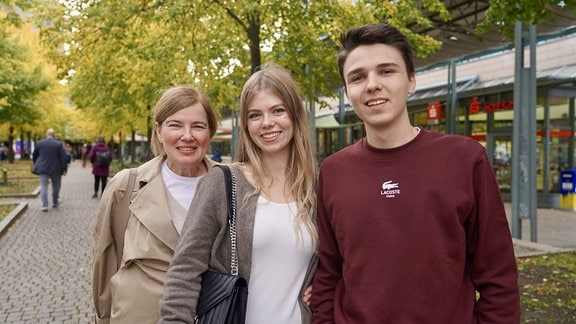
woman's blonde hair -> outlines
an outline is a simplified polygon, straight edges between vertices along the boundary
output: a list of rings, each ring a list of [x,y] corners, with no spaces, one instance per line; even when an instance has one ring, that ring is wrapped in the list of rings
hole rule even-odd
[[[285,171],[289,189],[296,200],[298,208],[295,225],[298,230],[302,223],[311,235],[313,246],[317,247],[316,210],[316,192],[317,164],[311,141],[311,132],[307,113],[298,87],[295,81],[287,71],[278,65],[269,63],[253,74],[244,85],[241,95],[239,112],[240,116],[240,125],[238,146],[236,161],[251,165],[256,184],[256,191],[260,192],[262,188],[262,179],[266,176],[270,176],[270,170],[266,170],[263,166],[260,148],[252,141],[247,126],[248,116],[247,112],[249,103],[256,94],[264,90],[269,91],[282,100],[292,124],[293,130],[293,138],[290,144],[290,151],[288,165]]]

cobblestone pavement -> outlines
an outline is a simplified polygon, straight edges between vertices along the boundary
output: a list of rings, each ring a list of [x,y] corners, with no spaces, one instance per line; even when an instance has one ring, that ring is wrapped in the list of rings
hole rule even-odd
[[[91,261],[92,231],[99,200],[90,198],[93,192],[93,178],[90,167],[82,168],[79,160],[71,164],[68,174],[62,178],[61,198],[64,202],[56,209],[51,207],[47,213],[40,212],[40,197],[27,199],[28,209],[0,238],[0,323],[90,323],[92,318],[91,279]]]

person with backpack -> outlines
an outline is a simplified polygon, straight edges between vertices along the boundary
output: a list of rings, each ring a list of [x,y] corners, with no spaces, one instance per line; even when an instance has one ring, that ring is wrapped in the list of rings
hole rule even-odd
[[[98,136],[95,144],[92,148],[89,155],[90,160],[92,164],[92,172],[94,175],[95,180],[94,187],[94,193],[92,198],[97,198],[100,187],[101,187],[101,192],[103,192],[105,188],[107,183],[107,179],[109,175],[109,169],[110,163],[112,159],[110,149],[106,145],[103,136]]]

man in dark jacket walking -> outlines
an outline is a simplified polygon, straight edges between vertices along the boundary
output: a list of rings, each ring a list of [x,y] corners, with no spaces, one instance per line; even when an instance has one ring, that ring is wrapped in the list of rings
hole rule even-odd
[[[48,186],[49,180],[52,184],[52,191],[53,207],[57,208],[60,202],[59,194],[61,183],[61,177],[67,173],[67,155],[63,143],[55,138],[55,131],[49,128],[46,133],[46,139],[42,140],[37,143],[33,153],[33,161],[34,163],[33,172],[40,175],[42,211],[47,213],[48,209]]]

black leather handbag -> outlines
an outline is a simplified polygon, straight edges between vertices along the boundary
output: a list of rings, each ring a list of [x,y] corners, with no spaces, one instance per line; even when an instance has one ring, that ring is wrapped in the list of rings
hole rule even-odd
[[[235,175],[228,166],[220,165],[216,165],[223,170],[225,176],[228,205],[228,225],[230,234],[231,248],[231,274],[223,273],[211,270],[206,271],[202,276],[201,288],[198,303],[196,309],[196,318],[195,323],[200,324],[244,324],[245,320],[248,291],[246,280],[238,275],[238,261],[236,247],[236,186]]]

